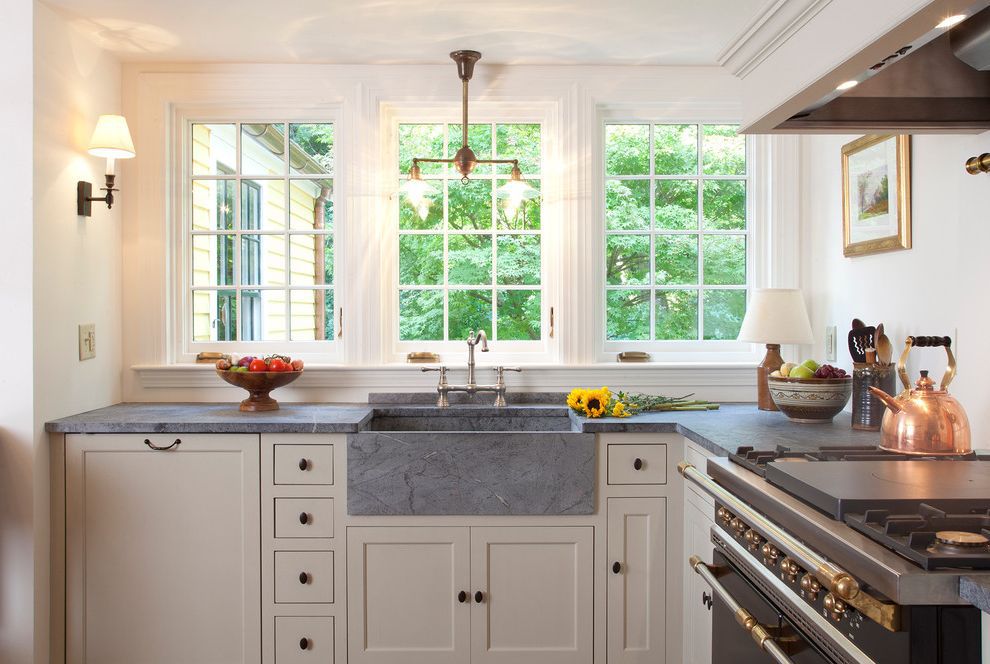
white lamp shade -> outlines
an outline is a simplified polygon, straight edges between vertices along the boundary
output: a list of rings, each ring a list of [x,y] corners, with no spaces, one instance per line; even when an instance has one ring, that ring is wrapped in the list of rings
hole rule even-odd
[[[97,124],[91,139],[88,151],[93,156],[115,159],[123,159],[135,157],[135,151],[126,120],[122,115],[100,115]]]
[[[774,344],[811,344],[815,341],[802,294],[799,289],[755,289],[752,294],[738,337],[739,341]]]

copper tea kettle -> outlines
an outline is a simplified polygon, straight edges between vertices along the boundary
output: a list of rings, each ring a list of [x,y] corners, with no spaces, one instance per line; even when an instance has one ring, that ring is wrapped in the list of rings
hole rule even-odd
[[[906,390],[894,398],[873,385],[868,389],[887,406],[881,426],[881,449],[904,454],[923,455],[955,455],[968,454],[971,450],[970,428],[967,416],[960,403],[945,390],[956,374],[956,363],[951,348],[951,338],[934,336],[908,336],[897,366],[898,374]],[[938,390],[934,388],[934,382],[928,375],[928,371],[922,371],[913,389],[906,371],[906,363],[912,347],[933,347],[944,346],[948,359],[948,365]]]

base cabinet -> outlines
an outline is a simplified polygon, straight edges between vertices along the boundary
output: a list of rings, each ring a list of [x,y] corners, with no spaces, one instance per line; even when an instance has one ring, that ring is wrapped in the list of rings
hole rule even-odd
[[[138,436],[120,435],[68,435],[65,460],[66,660],[69,664],[215,664],[260,663],[259,453],[257,436],[225,435]]]
[[[593,527],[353,527],[348,529],[349,662],[356,664],[484,663],[539,664],[592,662]]]
[[[610,567],[607,584],[607,660],[609,664],[654,664],[665,661],[666,653],[665,579],[666,571],[666,499],[661,497],[640,498],[608,498],[607,503],[607,548]]]

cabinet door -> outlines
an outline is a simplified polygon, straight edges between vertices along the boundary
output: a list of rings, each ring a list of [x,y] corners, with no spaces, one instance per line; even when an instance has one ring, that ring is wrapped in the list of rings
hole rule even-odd
[[[465,663],[469,661],[470,607],[467,594],[470,590],[469,530],[465,527],[352,527],[347,529],[348,647],[350,664],[430,664]],[[463,590],[465,601],[460,603],[458,595]]]
[[[700,576],[688,567],[687,560],[692,555],[697,555],[708,563],[712,562],[713,547],[710,540],[710,529],[714,522],[711,517],[712,508],[701,500],[686,500],[685,505],[685,545],[684,566],[686,576],[684,582],[684,651],[686,664],[711,664],[712,656],[712,614],[708,603],[711,597],[711,590]],[[697,503],[707,506],[705,511],[700,510]]]
[[[260,490],[258,437],[250,435],[147,435],[151,443],[164,447],[180,440],[168,451],[154,451],[144,442],[146,435],[71,435],[66,440],[66,625],[67,663],[134,664],[235,664],[260,662]]]
[[[608,664],[657,664],[665,661],[666,570],[666,498],[608,498],[607,503],[607,628],[606,633]]]
[[[471,529],[472,613],[472,664],[574,664],[593,661],[593,527],[478,527]],[[482,592],[479,603],[475,595]]]

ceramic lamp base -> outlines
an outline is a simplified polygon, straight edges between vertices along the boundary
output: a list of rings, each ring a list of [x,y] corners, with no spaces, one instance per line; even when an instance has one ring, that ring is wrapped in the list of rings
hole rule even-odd
[[[761,363],[757,367],[757,375],[758,409],[766,411],[775,411],[779,410],[775,404],[770,393],[768,382],[769,374],[780,369],[784,362],[780,354],[780,344],[766,344],[767,352]]]

